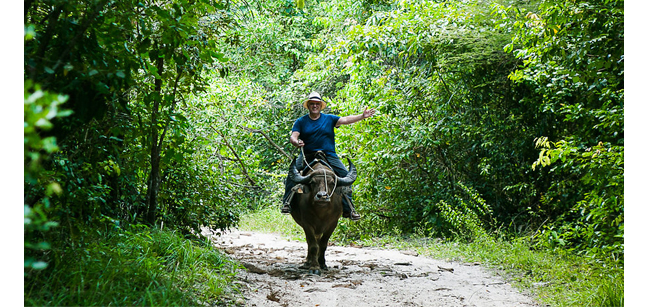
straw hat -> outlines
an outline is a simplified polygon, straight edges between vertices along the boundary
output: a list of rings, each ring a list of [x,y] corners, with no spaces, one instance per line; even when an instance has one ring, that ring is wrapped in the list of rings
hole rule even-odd
[[[308,102],[311,101],[316,101],[321,103],[321,110],[323,110],[326,106],[326,102],[323,101],[319,93],[314,91],[309,94],[308,99],[303,102],[303,106],[308,109]]]

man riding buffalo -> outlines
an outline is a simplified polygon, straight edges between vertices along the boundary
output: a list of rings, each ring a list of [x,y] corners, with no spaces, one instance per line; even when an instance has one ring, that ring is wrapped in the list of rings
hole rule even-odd
[[[337,155],[335,148],[335,136],[334,129],[344,125],[352,124],[375,115],[375,109],[370,109],[366,108],[361,114],[342,117],[330,114],[320,113],[326,106],[326,102],[322,100],[320,94],[316,92],[312,92],[304,102],[303,106],[309,110],[309,114],[301,117],[296,120],[293,126],[290,138],[290,143],[295,146],[303,149],[297,160],[303,162],[307,166],[315,157],[316,153],[320,151],[325,154],[327,162],[337,176],[344,177],[348,175],[348,170]],[[352,201],[351,189],[347,189],[343,201],[343,216],[352,220],[358,220],[362,217],[355,211]],[[289,175],[286,181],[285,190],[281,212],[287,214],[291,212],[290,200],[291,202],[292,189],[297,183],[292,180]]]

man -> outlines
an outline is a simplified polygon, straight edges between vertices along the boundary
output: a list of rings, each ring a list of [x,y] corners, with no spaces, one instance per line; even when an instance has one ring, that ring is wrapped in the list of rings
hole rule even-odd
[[[337,155],[335,149],[335,136],[334,129],[342,125],[352,124],[361,120],[374,116],[375,110],[366,108],[361,114],[342,117],[320,112],[326,107],[326,103],[322,100],[320,94],[313,91],[302,105],[309,110],[309,114],[301,117],[296,120],[293,126],[290,138],[290,143],[295,146],[303,149],[305,157],[298,157],[303,159],[306,164],[313,160],[315,152],[322,151],[325,155],[328,162],[338,177],[345,177],[348,171]],[[343,216],[352,220],[358,220],[362,217],[354,210],[353,204],[347,202],[352,200],[350,189],[346,197],[343,197]],[[283,202],[282,213],[290,213],[290,201],[288,198],[292,189],[296,184],[287,177]]]

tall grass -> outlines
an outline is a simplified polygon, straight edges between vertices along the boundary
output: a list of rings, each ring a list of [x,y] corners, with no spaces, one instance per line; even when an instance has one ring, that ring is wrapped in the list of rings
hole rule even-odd
[[[206,304],[211,305],[223,301],[230,301],[236,294],[236,289],[231,287],[238,266],[211,246],[210,242],[203,242],[187,239],[173,231],[150,230],[143,228],[133,232],[125,231],[89,234],[84,239],[86,244],[73,244],[69,247],[53,250],[49,268],[42,271],[31,271],[25,276],[24,299],[26,306],[194,306]]]

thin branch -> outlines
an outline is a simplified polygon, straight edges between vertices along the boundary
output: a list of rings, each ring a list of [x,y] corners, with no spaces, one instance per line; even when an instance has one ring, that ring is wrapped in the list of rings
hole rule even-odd
[[[225,160],[233,162],[237,162],[237,160],[229,157],[226,157],[218,153],[219,149],[216,149],[214,153],[213,153],[211,157],[216,157],[221,160]]]
[[[263,135],[267,140],[270,143],[277,149],[285,156],[290,159],[293,158],[288,154],[279,146],[265,133],[261,130],[257,129],[253,129],[238,125],[241,128],[247,131],[254,133],[259,133]]]
[[[234,155],[236,159],[239,163],[242,171],[245,176],[251,184],[253,186],[259,189],[260,188],[255,182],[249,175],[246,169],[245,165],[237,153],[231,146],[223,134],[218,130],[211,126],[210,127],[221,136],[225,144],[231,151]]]
[[[376,212],[372,212],[376,215],[380,217],[386,219],[391,220],[395,217],[394,216],[390,216],[380,213],[379,213],[375,211]]]
[[[439,68],[436,66],[434,66],[434,68],[436,72],[443,84],[445,88],[448,93],[452,94],[444,79],[440,73]],[[453,95],[452,96],[453,98]]]

